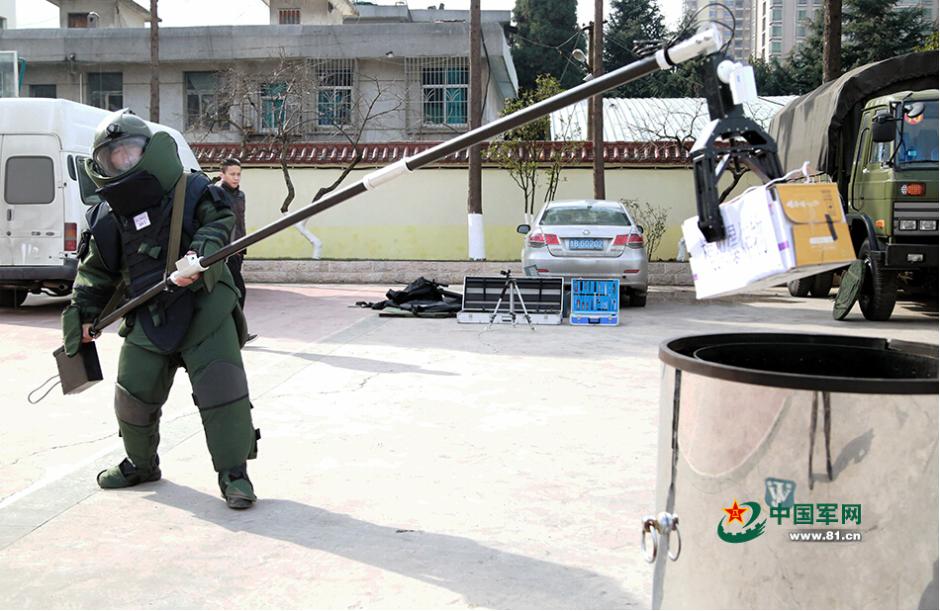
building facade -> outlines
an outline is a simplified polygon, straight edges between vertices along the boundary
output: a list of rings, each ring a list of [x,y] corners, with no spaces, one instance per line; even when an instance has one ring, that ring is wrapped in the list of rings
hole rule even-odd
[[[344,0],[266,1],[271,11],[270,25],[160,28],[160,121],[183,132],[193,142],[248,142],[288,135],[295,140],[348,142],[437,141],[468,129],[469,65],[469,12],[434,9],[411,11],[405,6],[354,5]],[[131,0],[53,0],[60,9],[60,28],[0,31],[0,50],[14,50],[26,64],[19,96],[65,98],[108,109],[128,107],[145,118],[150,115],[150,72],[149,13]],[[497,119],[506,99],[516,96],[518,86],[505,29],[510,19],[510,11],[483,12],[483,123]]]
[[[752,0],[753,4],[751,12],[753,21],[751,29],[753,56],[767,60],[783,58],[810,35],[817,12],[823,10],[823,0]],[[896,7],[900,9],[911,8],[920,8],[930,20],[936,24],[938,13],[938,0],[898,0]]]
[[[704,9],[700,15],[700,19],[714,21],[725,24],[726,28],[722,29],[722,35],[727,36],[730,32],[730,28],[734,26],[734,39],[729,48],[730,54],[737,60],[747,60],[752,54],[752,0],[683,0],[683,14],[689,14]],[[728,8],[734,16],[733,21],[727,10],[714,5],[718,4]]]

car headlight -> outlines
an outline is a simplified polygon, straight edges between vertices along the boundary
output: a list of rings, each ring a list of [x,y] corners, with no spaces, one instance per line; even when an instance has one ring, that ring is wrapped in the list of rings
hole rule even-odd
[[[904,231],[912,231],[917,230],[917,224],[918,224],[916,220],[899,220],[899,230]]]
[[[924,231],[937,231],[937,220],[920,220],[919,223],[919,230]]]

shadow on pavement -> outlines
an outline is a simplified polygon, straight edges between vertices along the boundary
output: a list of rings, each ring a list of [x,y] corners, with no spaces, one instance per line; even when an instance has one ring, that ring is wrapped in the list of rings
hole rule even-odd
[[[294,352],[270,349],[259,346],[244,346],[243,351],[252,352],[261,352],[291,356],[303,359],[312,362],[321,362],[328,365],[340,368],[361,371],[379,373],[402,373],[444,376],[460,376],[453,372],[428,369],[415,365],[356,357],[330,355],[302,352]]]
[[[226,508],[218,497],[164,480],[145,499],[190,512],[195,517],[235,532],[245,532],[336,555],[447,589],[463,596],[467,605],[495,608],[622,608],[638,606],[611,578],[589,571],[501,551],[462,537],[382,526],[293,501],[280,499],[261,499],[253,509],[238,513]]]

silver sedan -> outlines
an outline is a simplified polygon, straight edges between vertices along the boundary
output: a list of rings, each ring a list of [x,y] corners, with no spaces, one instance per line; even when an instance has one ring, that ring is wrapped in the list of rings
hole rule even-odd
[[[599,200],[548,201],[535,218],[533,226],[524,224],[517,227],[518,232],[526,236],[521,256],[523,268],[530,274],[544,276],[562,276],[568,284],[572,278],[619,278],[622,303],[632,306],[645,306],[648,286],[648,264],[642,228],[635,223],[629,212],[620,202]]]

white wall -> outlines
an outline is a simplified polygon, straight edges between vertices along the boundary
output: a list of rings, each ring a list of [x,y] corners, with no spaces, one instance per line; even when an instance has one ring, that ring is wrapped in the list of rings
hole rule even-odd
[[[330,259],[368,259],[465,260],[467,256],[467,169],[458,167],[419,170],[375,190],[363,194],[310,219],[305,226],[323,241],[322,257]],[[668,228],[654,259],[675,259],[682,221],[696,214],[692,171],[685,167],[630,167],[609,169],[605,174],[608,199],[631,199],[648,202],[666,211]],[[482,195],[487,257],[491,260],[518,260],[523,240],[514,228],[524,221],[522,193],[505,170],[487,167],[482,172]],[[280,169],[245,167],[241,186],[247,197],[247,229],[252,231],[277,220],[286,191]],[[250,248],[251,258],[310,258],[314,249],[296,229],[292,228]],[[341,169],[296,168],[290,173],[297,193],[289,211],[296,211],[308,203],[317,189],[334,181]],[[592,169],[580,167],[563,170],[556,199],[590,198],[592,191]],[[352,184],[370,170],[354,170],[344,184]],[[205,168],[212,176],[216,168]]]

